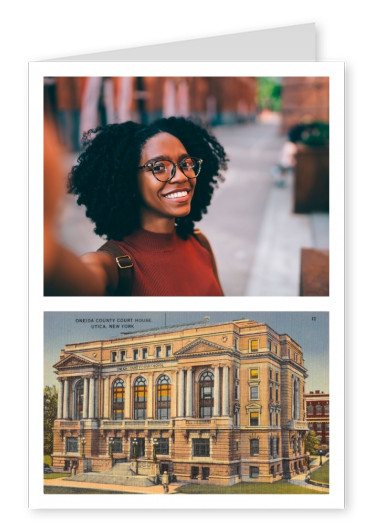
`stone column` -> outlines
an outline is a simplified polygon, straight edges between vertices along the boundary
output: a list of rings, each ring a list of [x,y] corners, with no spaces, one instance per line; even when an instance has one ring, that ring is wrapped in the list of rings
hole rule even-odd
[[[222,416],[228,416],[229,414],[229,367],[224,365],[223,370],[223,375],[222,396]]]
[[[64,419],[68,419],[69,417],[69,380],[67,379],[65,380],[64,381],[64,391],[63,410],[63,417]]]
[[[130,418],[131,416],[131,379],[129,374],[125,375],[125,398],[124,413],[124,417],[126,418]]]
[[[88,383],[89,384],[88,378],[84,378],[84,389],[83,408],[83,418],[86,419],[88,418],[88,411],[89,395]]]
[[[149,374],[149,379],[147,389],[147,416],[148,420],[153,418],[153,414],[154,394],[154,373],[150,373],[152,374]]]
[[[214,416],[219,416],[220,414],[220,396],[219,375],[219,366],[215,366],[214,371]]]
[[[63,417],[63,382],[62,380],[58,380],[58,403],[57,414],[57,418],[60,419]]]
[[[171,418],[175,418],[177,415],[177,371],[173,371],[175,372],[170,372],[169,375],[171,379]]]
[[[95,395],[94,385],[95,381],[93,377],[90,377],[89,382],[89,418],[92,419],[94,418],[94,404],[95,400],[94,393]]]
[[[192,417],[193,406],[192,399],[193,398],[192,393],[192,369],[190,368],[188,369],[187,370],[187,381],[186,402],[186,416],[188,417]]]
[[[104,384],[103,405],[103,418],[111,418],[111,412],[109,406],[111,402],[110,397],[110,392],[109,377],[105,377],[107,378],[104,378]]]
[[[182,368],[179,372],[179,377],[178,375],[179,381],[179,387],[178,391],[179,395],[178,404],[178,416],[180,417],[184,417],[184,398],[185,394],[184,383],[184,371]]]

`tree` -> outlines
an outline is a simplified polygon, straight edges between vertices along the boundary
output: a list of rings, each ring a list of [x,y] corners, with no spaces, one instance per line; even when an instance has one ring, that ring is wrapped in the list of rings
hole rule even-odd
[[[57,391],[55,386],[46,386],[44,389],[44,455],[51,455],[53,450],[53,429],[54,421],[57,416],[57,404],[58,396]]]
[[[320,443],[320,442],[315,432],[314,430],[310,431],[305,441],[305,453],[309,452],[311,456],[312,455],[316,455],[317,454],[317,450]]]

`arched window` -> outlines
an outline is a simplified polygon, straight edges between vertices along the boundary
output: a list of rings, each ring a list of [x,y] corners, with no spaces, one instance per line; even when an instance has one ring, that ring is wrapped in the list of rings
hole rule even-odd
[[[122,420],[124,417],[124,408],[125,392],[123,379],[119,378],[113,382],[112,389],[112,420]]]
[[[135,379],[134,385],[134,420],[146,420],[147,393],[147,382],[145,378],[140,376]]]
[[[212,417],[213,412],[214,400],[214,374],[210,371],[204,371],[201,375],[199,381],[199,418],[208,418]]]
[[[161,420],[170,418],[171,396],[171,381],[169,377],[165,375],[161,375],[157,381],[157,385],[156,408],[156,413],[157,419]]]
[[[75,419],[80,420],[83,418],[83,413],[84,391],[84,383],[83,379],[81,379],[76,383],[75,390]]]

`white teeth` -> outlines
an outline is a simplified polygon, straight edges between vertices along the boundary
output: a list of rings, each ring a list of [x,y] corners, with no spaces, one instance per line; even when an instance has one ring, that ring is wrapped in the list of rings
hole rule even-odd
[[[179,192],[168,194],[164,197],[170,198],[174,198],[183,197],[188,195],[188,192],[186,191],[181,191],[183,192]]]

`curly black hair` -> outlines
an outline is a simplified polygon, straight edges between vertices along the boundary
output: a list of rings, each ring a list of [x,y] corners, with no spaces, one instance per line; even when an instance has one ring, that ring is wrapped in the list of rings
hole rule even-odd
[[[86,205],[86,216],[95,223],[95,233],[108,239],[121,240],[140,227],[140,203],[138,197],[137,173],[140,162],[142,149],[148,139],[162,132],[167,132],[179,139],[189,154],[202,158],[204,162],[197,182],[192,200],[190,213],[186,217],[176,219],[176,228],[178,235],[184,239],[194,232],[194,221],[199,221],[207,211],[215,187],[219,180],[224,180],[221,171],[227,168],[228,158],[222,146],[203,126],[180,116],[157,120],[147,126],[130,121],[119,124],[113,124],[89,130],[83,137],[84,150],[80,155],[76,164],[70,172],[68,182],[68,191],[78,196],[76,203]]]

